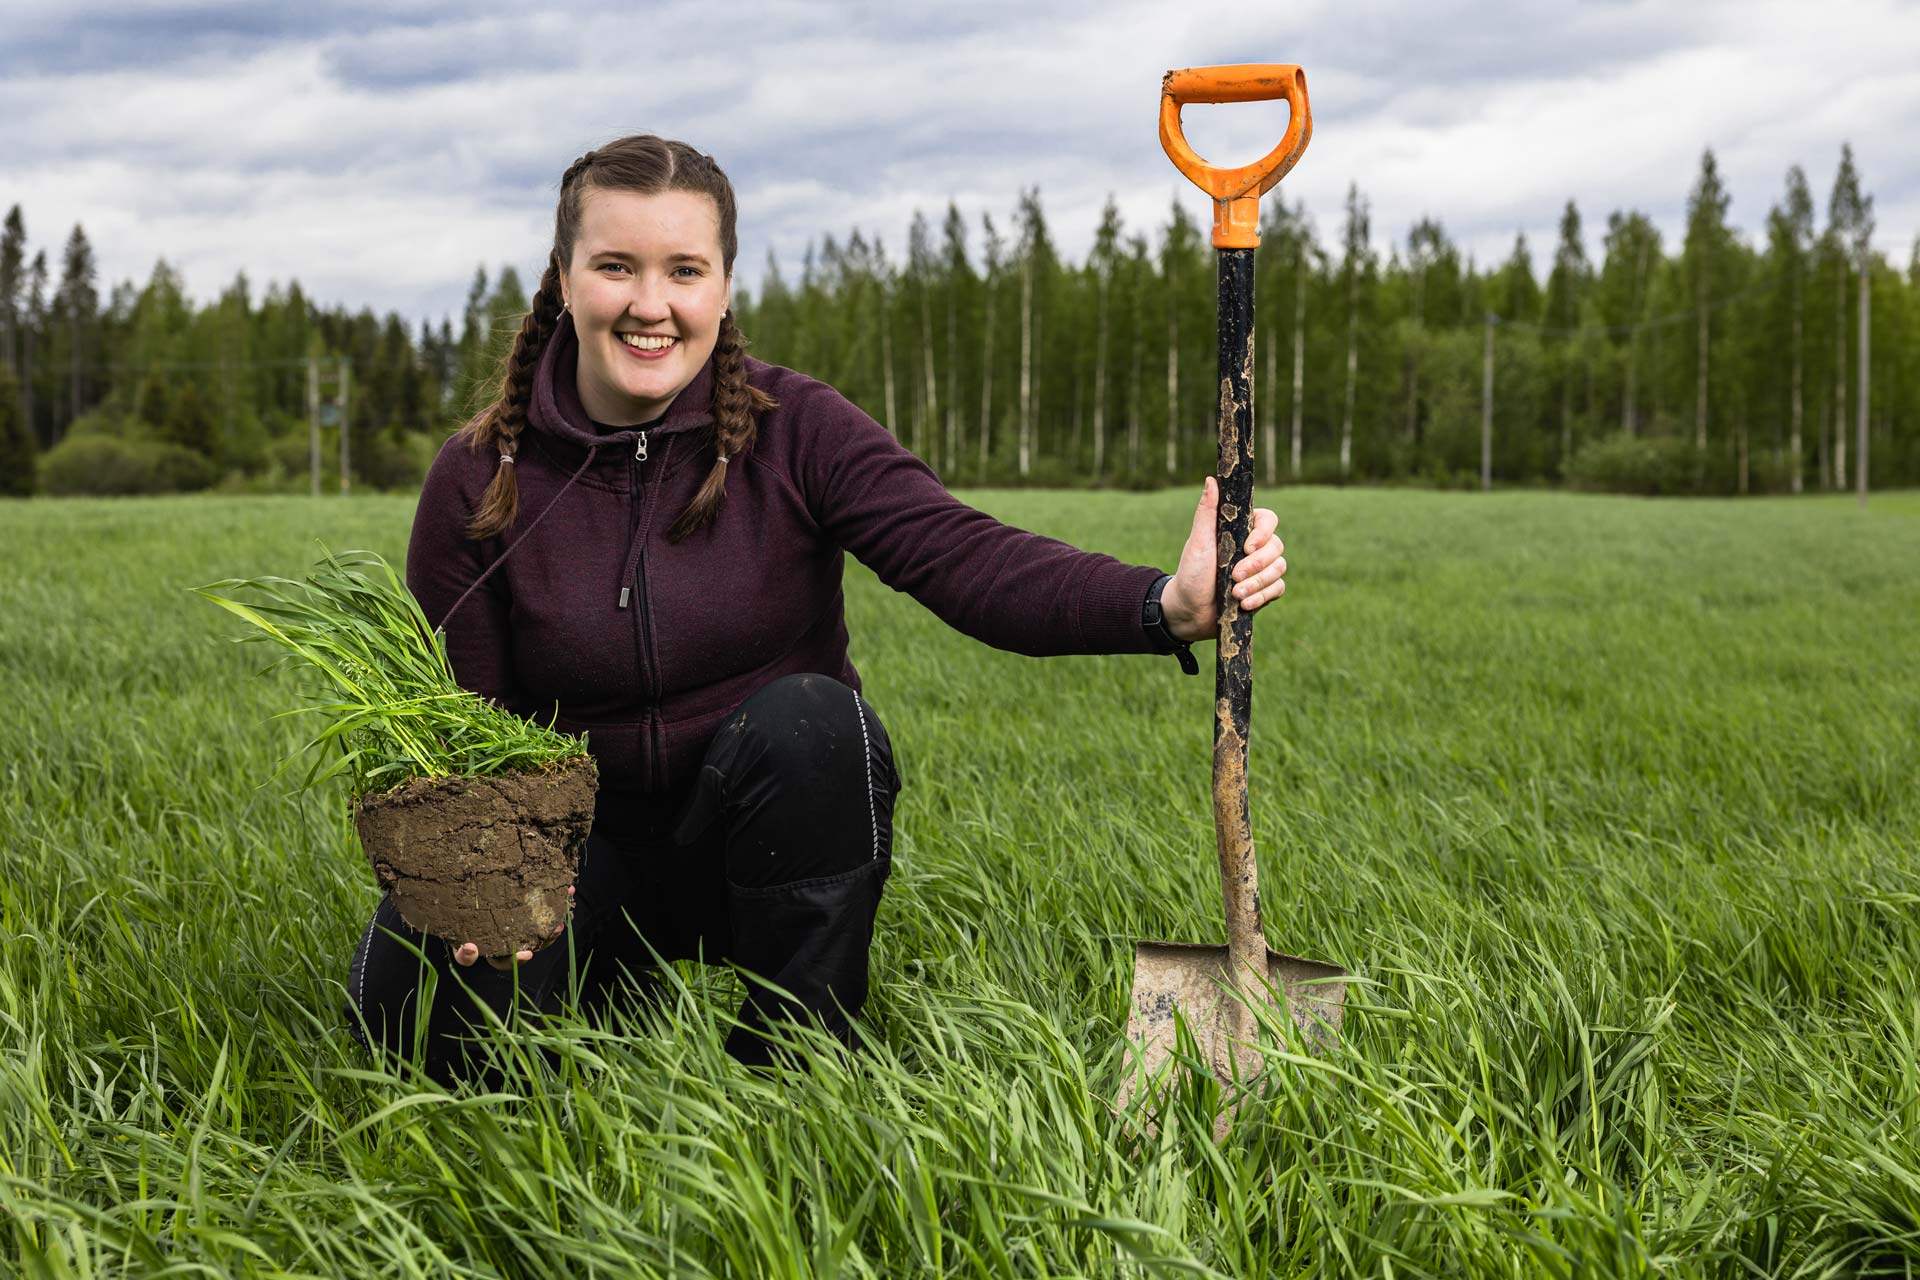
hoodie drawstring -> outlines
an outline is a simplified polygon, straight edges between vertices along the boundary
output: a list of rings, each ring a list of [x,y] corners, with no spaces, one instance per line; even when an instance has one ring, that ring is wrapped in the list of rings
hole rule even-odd
[[[465,591],[443,617],[435,630],[443,635],[448,621],[469,596],[484,583],[533,531],[545,516],[592,464],[598,450],[598,445],[589,448],[586,459],[555,496],[521,534]]]

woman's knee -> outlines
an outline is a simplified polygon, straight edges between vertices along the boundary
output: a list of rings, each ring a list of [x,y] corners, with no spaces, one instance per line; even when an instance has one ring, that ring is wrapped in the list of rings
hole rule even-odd
[[[755,692],[725,724],[709,747],[697,795],[682,834],[690,838],[716,819],[726,824],[728,878],[742,885],[767,885],[844,871],[857,863],[890,857],[892,807],[901,782],[890,739],[873,707],[848,685],[824,675],[798,674],[777,680]]]
[[[898,790],[898,777],[890,737],[876,712],[858,692],[837,679],[819,674],[798,673],[771,682],[751,695],[728,721],[716,743],[724,751],[728,736],[748,745],[731,749],[736,755],[749,755],[763,767],[801,774],[816,772],[833,757],[858,750],[863,784],[870,770],[875,789]]]

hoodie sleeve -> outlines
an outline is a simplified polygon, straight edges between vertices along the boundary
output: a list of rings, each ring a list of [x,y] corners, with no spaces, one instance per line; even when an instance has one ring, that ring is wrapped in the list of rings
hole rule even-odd
[[[907,592],[955,629],[1000,649],[1033,656],[1152,651],[1140,617],[1146,591],[1161,573],[1009,526],[953,497],[928,467],[879,424],[829,386],[812,382],[796,400],[798,469],[806,502],[824,532],[896,590]]]
[[[452,436],[442,446],[425,479],[411,531],[406,562],[406,580],[431,626],[444,627],[450,664],[460,686],[521,715],[522,698],[514,674],[510,642],[511,599],[504,570],[497,572],[462,602],[450,621],[446,615],[501,552],[499,538],[474,541],[464,531],[490,480],[480,463],[483,457]]]

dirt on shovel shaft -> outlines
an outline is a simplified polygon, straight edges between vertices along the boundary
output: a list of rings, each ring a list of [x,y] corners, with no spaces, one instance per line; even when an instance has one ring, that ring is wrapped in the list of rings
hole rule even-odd
[[[455,944],[472,940],[483,955],[504,955],[545,945],[561,931],[568,917],[568,886],[574,883],[585,841],[593,822],[598,773],[590,757],[554,770],[475,777],[412,779],[390,791],[363,797],[356,807],[355,826],[378,879],[407,925]]]

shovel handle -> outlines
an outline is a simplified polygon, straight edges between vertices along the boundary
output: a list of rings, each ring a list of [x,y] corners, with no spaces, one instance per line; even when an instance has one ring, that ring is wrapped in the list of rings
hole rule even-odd
[[[1258,198],[1281,180],[1297,161],[1312,137],[1311,115],[1304,72],[1297,64],[1240,64],[1168,71],[1163,78],[1159,128],[1161,145],[1178,169],[1210,195],[1216,204],[1212,244],[1217,248],[1253,248],[1258,246]],[[1211,166],[1184,139],[1181,110],[1185,104],[1283,100],[1289,104],[1289,122],[1280,144],[1258,162],[1232,169]]]
[[[1218,442],[1215,589],[1218,615],[1213,783],[1214,814],[1227,927],[1230,968],[1241,990],[1252,1000],[1267,977],[1267,947],[1260,919],[1257,869],[1248,802],[1249,735],[1252,694],[1253,619],[1232,595],[1232,571],[1242,556],[1252,523],[1254,465],[1252,400],[1254,249],[1229,248],[1218,251]],[[1235,1030],[1238,1039],[1253,1038],[1249,1021]]]

